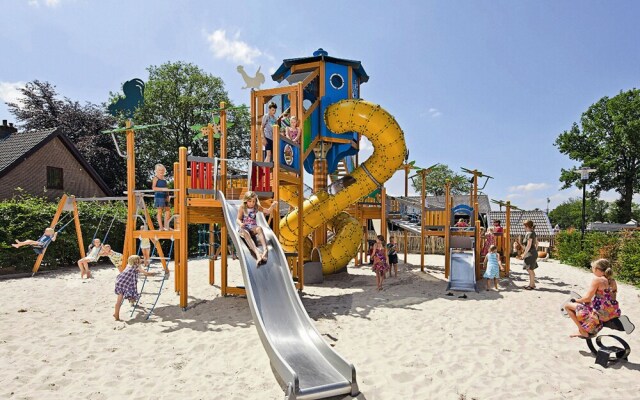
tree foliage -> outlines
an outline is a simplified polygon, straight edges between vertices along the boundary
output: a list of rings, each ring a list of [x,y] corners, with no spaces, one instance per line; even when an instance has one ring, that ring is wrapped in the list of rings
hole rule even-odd
[[[182,62],[169,62],[158,66],[148,67],[149,76],[145,85],[144,104],[135,111],[134,124],[162,124],[162,126],[142,131],[136,134],[137,142],[136,166],[138,182],[149,182],[154,164],[161,163],[170,168],[178,159],[178,151],[181,146],[187,147],[189,154],[196,155],[207,155],[206,139],[198,139],[198,132],[193,131],[192,126],[210,122],[213,114],[207,111],[218,109],[223,100],[227,107],[233,107],[221,79],[205,72],[193,64]],[[227,112],[228,125],[227,158],[248,158],[250,149],[248,138],[250,134],[250,111],[246,108],[237,108]],[[219,156],[220,140],[215,141],[215,154]],[[119,99],[119,94],[112,94],[110,102],[115,102]]]
[[[576,122],[569,130],[560,134],[555,142],[560,152],[567,155],[573,160],[580,161],[582,165],[597,169],[592,175],[589,183],[596,197],[602,191],[614,190],[620,194],[620,211],[615,222],[626,222],[632,217],[632,195],[640,190],[640,90],[633,89],[622,93],[612,98],[604,97],[590,107],[582,115],[579,126]],[[572,170],[562,169],[560,179],[566,189],[574,184],[583,187],[579,175]]]
[[[470,177],[458,174],[453,171],[446,165],[438,164],[426,175],[425,184],[425,191],[427,195],[434,195],[441,196],[445,194],[445,184],[448,179],[451,184],[451,194],[464,194],[469,193],[471,189],[471,185],[469,181]],[[415,191],[420,192],[422,187],[422,182],[421,177],[418,175],[412,179],[412,186]]]
[[[115,120],[104,112],[104,107],[87,102],[83,104],[65,97],[61,99],[54,85],[45,81],[34,80],[28,83],[20,90],[22,97],[19,103],[7,103],[9,111],[16,118],[19,128],[24,131],[60,128],[75,145],[82,155],[97,172],[114,192],[121,192],[125,186],[123,174],[119,172],[124,169],[124,161],[117,155],[111,137],[100,132],[114,125]]]
[[[572,228],[581,229],[582,213],[582,198],[570,198],[549,212],[549,217],[552,225],[558,224],[563,229],[574,227]],[[587,224],[590,222],[615,222],[620,220],[620,212],[619,201],[609,202],[603,200],[591,198],[587,198],[585,206],[585,219]],[[640,205],[633,203],[632,208],[632,216],[636,221],[640,220]]]

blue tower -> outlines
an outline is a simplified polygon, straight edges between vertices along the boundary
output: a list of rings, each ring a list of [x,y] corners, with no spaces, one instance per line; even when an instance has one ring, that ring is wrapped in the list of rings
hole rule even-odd
[[[360,98],[360,85],[368,81],[369,77],[359,61],[330,57],[326,51],[321,48],[314,52],[312,57],[286,59],[271,78],[283,86],[287,86],[306,80],[313,75],[317,75],[304,87],[303,102],[304,111],[312,110],[310,117],[305,120],[302,129],[306,151],[310,147],[319,151],[311,151],[304,161],[305,170],[313,175],[314,162],[318,154],[323,154],[327,162],[327,171],[330,175],[335,172],[341,159],[349,159],[359,151],[359,137],[358,133],[336,135],[327,129],[323,117],[326,108],[332,104],[345,99]],[[287,99],[283,99],[284,104],[281,104],[283,110],[288,108]]]

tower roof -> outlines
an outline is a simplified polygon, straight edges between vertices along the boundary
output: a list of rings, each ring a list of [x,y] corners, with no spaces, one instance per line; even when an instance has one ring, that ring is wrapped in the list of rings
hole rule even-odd
[[[369,78],[360,61],[343,59],[328,56],[330,55],[321,48],[314,52],[312,57],[308,57],[285,59],[281,65],[271,77],[275,81],[280,82],[283,80],[286,73],[292,66],[302,64],[321,61],[353,67],[353,71],[360,80],[361,83],[367,82]]]

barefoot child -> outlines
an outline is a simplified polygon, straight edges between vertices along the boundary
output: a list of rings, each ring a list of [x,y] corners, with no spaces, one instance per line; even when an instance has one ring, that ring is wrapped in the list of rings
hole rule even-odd
[[[398,261],[397,248],[394,235],[390,237],[390,242],[386,245],[389,264],[389,277],[391,277],[392,270],[394,271],[395,277],[397,277],[398,271]]]
[[[617,291],[617,283],[612,277],[613,272],[610,261],[606,259],[598,259],[591,264],[594,277],[585,296],[578,299],[573,299],[565,305],[565,309],[570,317],[578,327],[579,333],[570,337],[589,338],[594,336],[603,328],[603,323],[620,316],[621,314],[618,303],[616,299]]]
[[[501,263],[500,257],[497,251],[497,246],[492,244],[489,248],[484,260],[484,264],[485,272],[483,276],[486,280],[486,290],[489,291],[490,289],[490,282],[493,278],[495,290],[498,290],[498,285],[499,271],[503,271],[504,269]]]
[[[152,189],[155,191],[154,196],[154,205],[157,209],[158,230],[169,230],[169,222],[171,214],[167,185],[167,181],[165,177],[166,173],[166,169],[164,165],[160,164],[155,164],[155,175],[152,181]],[[163,213],[164,215],[164,224],[163,221]]]
[[[240,236],[244,238],[251,251],[255,254],[259,265],[266,263],[267,259],[268,250],[264,233],[261,227],[257,226],[257,212],[263,212],[268,215],[276,205],[274,201],[268,209],[261,207],[256,193],[252,191],[247,191],[244,196],[242,205],[238,208],[237,220]],[[260,254],[253,240],[253,236],[257,236],[263,250]]]
[[[30,240],[20,241],[17,239],[14,241],[16,242],[11,245],[15,248],[19,248],[26,245],[33,246],[34,250],[39,249],[45,249],[51,242],[56,240],[57,236],[57,232],[52,228],[46,228],[42,236],[37,240]]]
[[[143,258],[143,260],[144,266],[148,266],[150,263],[150,253],[151,243],[149,238],[142,238],[141,236],[140,241],[140,248]],[[144,231],[148,230],[148,228],[146,224],[141,227],[141,230],[145,230]]]
[[[96,262],[100,256],[101,250],[102,250],[101,241],[99,238],[94,238],[92,242],[88,248],[88,254],[82,259],[78,260],[77,264],[81,272],[81,279],[86,275],[87,278],[91,278],[91,275],[89,267],[89,263]]]
[[[124,297],[132,303],[138,299],[139,295],[137,291],[137,281],[140,272],[146,276],[152,276],[157,274],[154,272],[148,272],[143,269],[141,265],[141,261],[140,257],[136,255],[132,255],[128,259],[127,267],[116,277],[115,292],[118,296],[115,306],[115,311],[113,315],[116,321],[120,321],[119,314],[121,305]]]
[[[389,267],[386,248],[384,242],[384,236],[378,234],[377,238],[376,243],[373,248],[373,269],[376,273],[377,289],[382,291],[382,286],[384,281],[386,272]]]

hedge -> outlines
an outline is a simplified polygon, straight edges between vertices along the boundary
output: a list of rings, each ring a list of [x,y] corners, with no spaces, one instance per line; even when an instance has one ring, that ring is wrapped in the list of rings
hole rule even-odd
[[[27,272],[31,270],[37,256],[28,245],[17,250],[9,245],[16,240],[38,239],[50,224],[57,208],[58,203],[50,202],[43,198],[23,195],[16,198],[0,201],[0,274],[19,272]],[[78,202],[78,208],[84,245],[88,246],[94,236],[103,240],[113,220],[113,225],[108,233],[107,241],[115,251],[122,251],[127,210],[125,202],[116,201],[112,202]],[[70,222],[59,234],[56,241],[48,246],[40,270],[54,269],[75,265],[80,256],[74,223]],[[198,225],[189,225],[189,253],[198,254]],[[72,213],[64,211],[56,230],[60,229],[66,222],[72,219]],[[165,254],[168,254],[171,241],[162,241]]]
[[[581,232],[572,229],[559,232],[556,237],[555,247],[555,255],[561,262],[590,270],[590,263],[594,260],[600,258],[608,258],[613,264],[615,273],[617,278],[640,287],[640,232],[629,231],[612,233],[590,232],[585,233],[583,249],[580,248]]]

